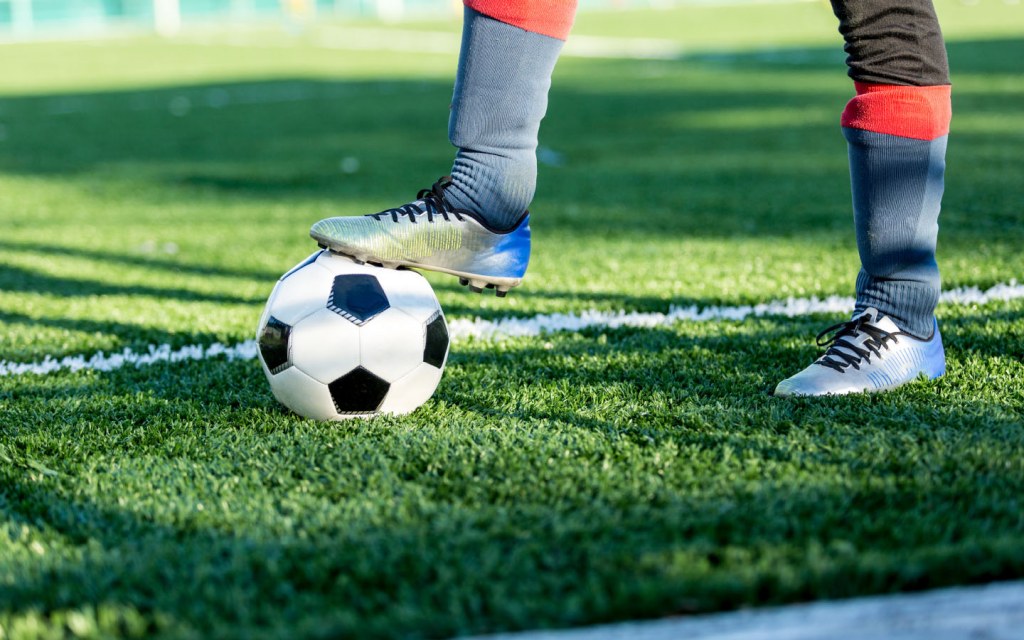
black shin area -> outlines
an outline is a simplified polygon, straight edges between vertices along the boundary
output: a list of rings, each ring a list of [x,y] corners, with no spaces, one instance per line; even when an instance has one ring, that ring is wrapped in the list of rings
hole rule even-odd
[[[840,22],[839,30],[844,38],[850,77],[859,82],[881,84],[919,86],[949,85],[948,63],[943,39],[932,0],[831,0],[833,10]]]

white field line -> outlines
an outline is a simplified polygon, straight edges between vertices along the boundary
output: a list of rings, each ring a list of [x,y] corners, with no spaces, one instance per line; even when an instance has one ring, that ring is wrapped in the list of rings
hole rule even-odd
[[[478,637],[471,640],[675,640],[683,638],[690,640],[833,640],[839,638],[883,640],[1020,640],[1024,626],[1024,581],[987,584],[982,586],[949,588],[927,592],[857,598],[843,601],[825,601],[779,607],[637,622],[629,622],[558,631],[539,631]]]
[[[33,363],[15,363],[0,360],[0,377],[27,374],[45,375],[62,371],[74,371],[90,370],[102,372],[108,372],[127,366],[141,367],[159,363],[173,363],[203,360],[222,356],[230,360],[249,360],[257,357],[257,345],[255,340],[248,340],[232,346],[216,343],[209,345],[190,345],[174,350],[168,345],[150,345],[146,351],[138,352],[128,349],[115,353],[107,354],[99,352],[89,357],[83,356],[70,356],[59,359],[48,357]]]
[[[674,325],[679,322],[740,321],[750,317],[772,316],[795,317],[823,313],[848,313],[855,305],[852,297],[831,296],[826,298],[792,298],[755,305],[670,307],[669,312],[663,313],[588,310],[580,313],[542,314],[526,318],[501,318],[494,320],[454,318],[447,321],[452,341],[464,341],[468,339],[491,340],[520,337],[531,337],[553,332],[574,332],[589,328],[612,328],[627,327],[650,328]],[[142,352],[125,349],[119,353],[70,356],[59,359],[49,357],[33,363],[19,363],[0,360],[0,377],[25,374],[44,375],[61,371],[91,370],[105,372],[128,366],[140,367],[160,363],[174,363],[224,357],[230,360],[257,358],[257,345],[254,339],[235,344],[188,345],[174,350],[168,344],[150,346]],[[943,292],[939,303],[950,305],[977,305],[1024,298],[1024,286],[1014,280],[983,291],[977,287],[964,287]]]

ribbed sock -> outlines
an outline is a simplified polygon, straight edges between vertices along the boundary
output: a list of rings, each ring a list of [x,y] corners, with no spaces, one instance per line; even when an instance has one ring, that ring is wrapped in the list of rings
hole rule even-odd
[[[476,213],[497,231],[511,228],[519,221],[534,196],[537,176],[536,150],[540,123],[545,114],[552,72],[564,42],[557,37],[527,30],[487,16],[470,7],[467,1],[460,57],[449,123],[449,139],[458,149],[451,174],[452,184],[445,192],[446,198],[453,206]],[[560,36],[563,31],[546,29]],[[501,7],[510,3],[492,3]]]
[[[857,278],[857,313],[871,306],[891,317],[902,330],[921,338],[929,338],[932,332],[934,311],[940,292],[940,276],[935,256],[939,214],[944,185],[945,152],[950,117],[949,86],[921,87],[857,84],[858,95],[851,101],[843,115],[843,132],[848,142],[855,227],[862,267]]]

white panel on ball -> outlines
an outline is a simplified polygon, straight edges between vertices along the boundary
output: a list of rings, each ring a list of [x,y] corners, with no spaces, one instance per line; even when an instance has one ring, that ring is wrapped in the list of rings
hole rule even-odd
[[[294,367],[290,367],[273,376],[271,387],[274,396],[280,402],[302,416],[318,420],[338,420],[339,416],[336,410],[327,386],[319,383]]]
[[[360,362],[359,338],[359,327],[335,313],[325,308],[321,308],[295,326],[292,330],[289,353],[291,361],[308,375],[324,384],[328,384],[359,366]]]
[[[418,321],[425,323],[438,311],[438,303],[435,295],[428,281],[418,272],[407,270],[389,270],[377,276],[386,291],[392,307],[398,308],[405,312]]]
[[[323,306],[322,301],[325,300],[331,288],[333,277],[328,270],[316,264],[309,264],[287,276],[278,283],[268,302],[268,314],[289,325],[294,326],[302,319]]]
[[[425,331],[423,325],[399,309],[391,308],[373,319],[360,329],[359,338],[362,364],[367,369],[385,380],[394,381],[400,378],[422,363],[422,358],[410,359],[409,354],[422,353],[424,348]]]
[[[394,382],[388,395],[380,408],[381,412],[404,414],[413,411],[429,399],[433,394],[441,379],[443,370],[427,364],[423,363],[401,379]]]
[[[332,253],[326,250],[316,259],[316,263],[334,274],[345,273],[368,273],[375,274],[379,267],[375,267],[371,265],[359,264],[352,259],[348,257]]]

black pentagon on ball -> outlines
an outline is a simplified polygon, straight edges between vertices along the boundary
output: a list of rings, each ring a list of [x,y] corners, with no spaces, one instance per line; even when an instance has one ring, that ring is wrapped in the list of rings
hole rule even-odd
[[[336,410],[341,414],[368,413],[374,412],[379,408],[390,388],[390,383],[362,367],[358,367],[345,375],[332,382],[328,385]]]
[[[389,308],[390,304],[377,278],[368,274],[344,274],[335,277],[327,305],[329,309],[358,325],[362,326],[373,318]]]
[[[264,361],[272,374],[276,374],[285,369],[289,366],[288,357],[288,343],[291,331],[290,326],[271,316],[260,333],[258,342],[260,351]]]
[[[444,318],[440,313],[436,313],[432,319],[426,324],[426,338],[423,358],[424,362],[438,368],[442,368],[449,344],[449,335],[446,323]]]

